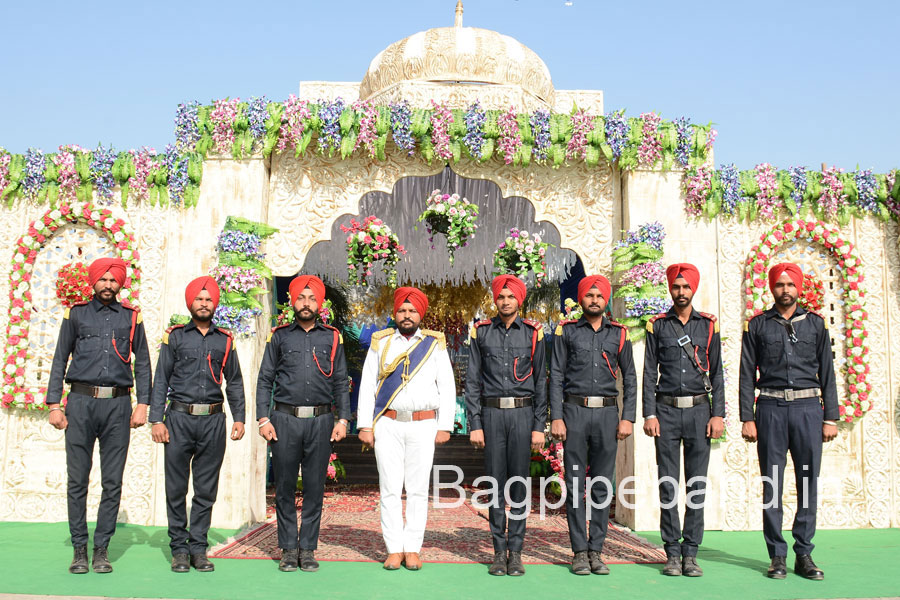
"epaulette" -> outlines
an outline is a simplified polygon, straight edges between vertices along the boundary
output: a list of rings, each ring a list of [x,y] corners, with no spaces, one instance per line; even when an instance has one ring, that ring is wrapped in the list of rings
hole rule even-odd
[[[421,329],[421,332],[425,335],[433,337],[437,340],[438,345],[441,350],[446,350],[446,341],[445,334],[442,332],[426,329]]]
[[[746,333],[747,332],[749,331],[749,327],[750,321],[763,314],[765,313],[762,311],[756,314],[755,314],[749,318],[744,321],[743,329]]]
[[[78,306],[83,306],[89,304],[90,300],[84,300],[79,302],[74,303],[72,306],[65,309],[63,317],[65,319],[69,319],[70,315],[71,308]]]
[[[122,299],[119,303],[125,308],[131,310],[137,313],[137,317],[135,323],[138,324],[142,322],[142,314],[139,307],[132,304],[127,300]]]
[[[392,336],[395,332],[395,328],[388,328],[372,333],[371,339],[370,346],[377,351],[380,340],[386,337]]]
[[[666,313],[660,313],[651,317],[646,324],[646,328],[649,333],[654,333],[654,325],[653,325],[655,321],[666,316]]]
[[[711,321],[714,325],[714,332],[719,333],[719,325],[716,316],[710,313],[700,312],[699,313],[701,316]]]
[[[271,330],[267,337],[266,342],[266,343],[270,342],[275,331],[282,328],[289,326],[291,323],[286,323],[281,325],[271,328]]]
[[[573,319],[567,319],[558,323],[554,333],[555,336],[560,336],[563,332],[563,326],[568,324],[577,323],[577,320]]]
[[[522,319],[523,323],[533,328],[538,332],[537,339],[539,341],[543,339],[543,327],[541,323],[537,321],[529,319]]]
[[[169,340],[169,334],[176,329],[182,328],[186,325],[182,324],[177,324],[172,326],[171,326],[166,329],[163,335],[162,342],[164,344],[168,344]]]
[[[221,331],[223,333],[227,336],[231,338],[235,338],[233,333],[230,329],[222,327],[217,326],[217,330]]]
[[[814,311],[807,310],[807,313],[810,314],[817,316],[823,320],[823,322],[825,330],[828,330],[828,320],[826,317],[819,313]]]
[[[324,328],[337,332],[338,334],[339,343],[343,345],[343,337],[341,331],[337,328],[333,326],[326,323],[321,323]]]
[[[491,324],[492,321],[489,319],[484,319],[474,323],[470,328],[470,337],[474,340],[477,336],[477,329],[478,327]]]

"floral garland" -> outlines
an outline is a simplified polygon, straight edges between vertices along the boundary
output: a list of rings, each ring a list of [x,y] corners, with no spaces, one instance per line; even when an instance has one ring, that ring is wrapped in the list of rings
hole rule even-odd
[[[803,167],[792,166],[787,171],[779,170],[767,163],[762,163],[750,171],[738,171],[734,165],[721,165],[718,170],[709,173],[701,167],[688,168],[682,183],[685,212],[691,217],[702,216],[714,219],[719,213],[742,220],[754,220],[759,217],[775,220],[784,209],[791,217],[805,216],[810,213],[820,220],[846,225],[852,217],[864,217],[871,214],[883,220],[900,220],[900,186],[893,171],[887,174],[875,174],[870,170],[858,170],[849,174],[836,167],[826,167],[821,171],[810,171]]]
[[[661,264],[665,231],[659,221],[642,225],[636,229],[628,231],[623,240],[616,244],[613,253],[613,273],[620,273],[620,286],[612,296],[624,299],[625,317],[619,322],[629,328],[629,336],[633,341],[644,339],[646,323],[652,316],[668,310],[671,306],[666,283],[665,270]]]
[[[499,245],[493,256],[493,263],[496,274],[514,274],[521,278],[525,278],[530,271],[534,273],[536,287],[541,287],[543,280],[546,276],[546,264],[545,255],[547,250],[551,245],[543,241],[538,233],[531,234],[527,231],[512,227],[506,240]]]
[[[378,144],[379,136],[376,128],[376,124],[379,118],[379,112],[370,101],[358,101],[353,104],[353,108],[359,121],[359,130],[354,147],[354,151],[362,145],[366,148],[369,158],[374,160],[378,155]]]
[[[418,221],[426,223],[432,250],[434,247],[434,232],[443,233],[446,237],[446,245],[449,255],[450,264],[454,263],[454,254],[456,250],[467,245],[469,239],[473,238],[478,227],[476,222],[479,211],[478,206],[469,202],[466,198],[460,198],[458,194],[444,194],[439,190],[434,190],[426,199],[426,209],[418,216]]]
[[[824,305],[824,285],[821,280],[814,276],[808,273],[803,275],[803,291],[798,298],[798,303],[805,309],[812,312],[820,312]]]
[[[508,165],[514,163],[517,155],[523,143],[521,138],[518,119],[512,106],[508,110],[499,117],[497,121],[501,131],[501,135],[498,147],[504,158],[504,163]]]
[[[573,131],[572,135],[567,145],[565,155],[567,159],[580,158],[587,161],[588,135],[593,131],[594,125],[594,118],[583,109],[577,111],[573,114],[571,119]]]
[[[434,110],[430,118],[431,128],[431,142],[434,154],[439,158],[445,160],[449,160],[454,157],[453,153],[450,146],[451,139],[449,133],[449,128],[453,122],[453,114],[444,103],[439,104],[432,100],[431,103]]]
[[[842,238],[837,228],[819,220],[805,220],[801,218],[779,224],[761,237],[760,244],[754,246],[746,263],[745,278],[745,292],[746,296],[745,317],[749,319],[763,311],[766,307],[764,296],[768,291],[766,275],[769,263],[773,262],[778,248],[794,241],[816,242],[823,245],[838,262],[842,275],[846,343],[846,373],[849,396],[840,401],[840,417],[842,421],[852,422],[862,417],[871,407],[869,396],[872,388],[867,379],[870,372],[869,349],[866,344],[868,314],[865,308],[865,291],[862,285],[864,278],[859,269],[861,262],[855,253],[853,245]]]
[[[659,137],[659,128],[661,120],[660,116],[653,112],[648,113],[642,113],[639,118],[642,120],[642,130],[641,143],[638,149],[638,159],[640,164],[647,166],[652,166],[662,159],[663,153],[662,143]],[[680,148],[676,146],[676,152]]]
[[[32,271],[39,251],[60,227],[73,223],[84,223],[103,232],[114,245],[115,253],[126,262],[126,280],[120,295],[122,299],[134,303],[138,301],[141,273],[136,264],[139,258],[134,235],[127,229],[123,219],[115,217],[109,209],[81,203],[62,203],[59,207],[48,211],[39,219],[30,224],[25,234],[18,239],[15,245],[10,276],[10,316],[6,331],[5,358],[3,372],[3,382],[0,388],[0,403],[3,407],[20,406],[29,409],[44,409],[43,402],[47,387],[33,389],[25,387],[25,365],[29,358],[28,347],[29,327],[33,308],[31,287]]]
[[[380,219],[371,214],[360,223],[352,218],[350,227],[341,225],[342,232],[349,234],[346,241],[348,257],[347,261],[349,274],[348,281],[352,284],[368,286],[368,279],[373,273],[371,269],[375,261],[383,261],[383,267],[387,275],[388,287],[395,287],[397,280],[396,265],[399,261],[401,255],[406,254],[406,249],[400,244],[397,235]]]
[[[93,295],[93,289],[89,281],[89,273],[87,265],[81,262],[75,262],[64,265],[57,271],[56,295],[64,308],[69,308],[81,302],[90,300]]]

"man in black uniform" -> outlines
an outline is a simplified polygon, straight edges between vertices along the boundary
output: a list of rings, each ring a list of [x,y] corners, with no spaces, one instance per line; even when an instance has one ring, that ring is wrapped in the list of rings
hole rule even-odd
[[[150,409],[151,434],[154,442],[165,443],[166,502],[173,572],[190,572],[191,564],[198,571],[214,571],[214,565],[206,556],[212,509],[217,496],[219,476],[225,452],[226,424],[221,386],[224,378],[227,382],[227,394],[234,422],[231,433],[231,440],[240,440],[244,434],[245,409],[243,384],[240,367],[231,332],[212,325],[212,319],[221,293],[213,277],[205,276],[193,280],[186,288],[185,301],[192,318],[190,323],[169,328],[164,335],[157,364]],[[189,533],[187,527],[186,496],[190,474],[193,474],[193,493]]]
[[[825,576],[811,558],[816,521],[818,479],[823,444],[836,438],[839,410],[830,336],[823,318],[796,305],[804,277],[799,267],[791,263],[780,263],[769,270],[769,286],[775,299],[775,306],[746,322],[743,336],[739,392],[743,439],[749,442],[759,442],[758,453],[763,483],[763,530],[771,562],[767,573],[770,578],[782,579],[786,577],[787,546],[781,531],[783,518],[782,495],[786,453],[790,451],[795,471],[798,505],[792,529],[794,539],[795,573],[809,579],[820,580]],[[754,395],[758,387],[759,395],[754,412]]]
[[[117,295],[127,278],[127,266],[122,259],[103,258],[95,261],[89,266],[89,280],[94,292],[93,300],[66,308],[50,373],[46,402],[49,407],[49,423],[57,429],[65,430],[68,479],[67,494],[68,516],[74,556],[68,571],[79,574],[88,572],[87,545],[89,537],[86,521],[86,501],[94,444],[99,439],[102,489],[94,537],[92,565],[95,572],[106,573],[113,571],[108,556],[108,544],[115,531],[121,495],[122,479],[130,438],[129,424],[133,428],[145,425],[151,385],[151,371],[148,347],[139,309],[125,302],[117,302]],[[65,411],[60,408],[64,379],[70,386]],[[138,403],[132,412],[130,393],[136,382]]]
[[[716,317],[693,309],[692,300],[699,285],[700,276],[697,267],[687,263],[678,263],[667,267],[666,274],[674,305],[669,311],[652,317],[647,324],[643,378],[643,399],[644,433],[655,438],[660,500],[660,529],[667,557],[664,575],[699,577],[704,573],[695,560],[704,530],[704,504],[711,439],[720,437],[724,429],[725,404],[720,335]],[[682,442],[684,446],[684,462],[686,498],[684,529],[680,526],[677,502],[677,483],[680,476]]]
[[[545,355],[541,323],[518,317],[519,308],[526,297],[526,284],[513,275],[500,275],[492,281],[493,298],[498,310],[498,317],[477,322],[471,327],[469,355],[465,391],[471,442],[475,448],[485,448],[485,466],[487,474],[496,484],[496,496],[489,509],[489,519],[495,555],[489,573],[493,575],[523,575],[525,570],[521,560],[527,513],[531,509],[525,503],[530,491],[523,482],[513,481],[510,487],[511,516],[507,527],[505,488],[508,480],[514,477],[529,478],[530,449],[539,450],[543,447],[547,415]]]
[[[578,298],[583,310],[582,318],[560,322],[555,332],[550,374],[551,435],[564,442],[564,476],[567,489],[566,510],[571,545],[574,553],[572,572],[578,575],[609,574],[609,569],[602,559],[602,550],[608,528],[609,514],[615,476],[617,440],[623,440],[632,434],[636,410],[637,385],[631,345],[624,326],[603,317],[611,292],[611,285],[604,276],[595,275],[582,278],[578,286]],[[623,406],[621,421],[618,412],[617,373],[620,369],[623,377]],[[586,523],[590,520],[589,540]]]
[[[350,413],[348,379],[342,337],[337,329],[316,320],[320,304],[325,300],[325,285],[318,277],[302,275],[292,279],[289,290],[296,318],[294,323],[274,328],[267,343],[259,374],[256,396],[260,435],[272,444],[272,459],[274,468],[278,543],[283,552],[279,567],[283,571],[295,571],[299,567],[304,571],[316,571],[319,566],[314,557],[318,539],[327,467],[331,453],[331,442],[345,438]],[[302,465],[303,488],[301,527],[298,535],[295,497],[298,472]],[[336,404],[339,421],[335,424],[332,414],[332,403]],[[274,410],[269,411],[274,398]]]

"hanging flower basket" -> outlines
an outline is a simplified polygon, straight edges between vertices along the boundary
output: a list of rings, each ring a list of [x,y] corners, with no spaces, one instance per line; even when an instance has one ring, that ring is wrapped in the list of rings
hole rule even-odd
[[[477,226],[476,222],[479,210],[477,205],[471,203],[457,194],[445,194],[438,190],[434,190],[426,199],[426,208],[419,217],[418,221],[424,221],[429,232],[429,240],[434,250],[434,233],[440,233],[446,235],[446,245],[449,255],[450,264],[454,263],[454,254],[456,250],[468,244],[468,240],[474,237]]]
[[[547,250],[551,245],[542,241],[540,235],[517,229],[512,227],[506,240],[500,244],[493,257],[494,269],[497,274],[514,274],[523,279],[531,270],[534,274],[536,287],[541,287],[543,280],[546,276],[546,264],[545,255]]]
[[[387,275],[388,285],[392,287],[396,286],[397,280],[396,264],[400,261],[400,256],[407,252],[399,242],[398,238],[382,220],[374,216],[370,215],[360,223],[353,219],[349,227],[341,226],[342,231],[349,234],[346,241],[348,258],[349,283],[360,285],[368,285],[368,278],[373,274],[372,269],[374,263],[381,260],[383,269]]]
[[[90,285],[88,267],[82,262],[67,263],[59,269],[56,285],[56,293],[57,297],[65,308],[69,308],[78,303],[91,300],[93,293],[92,285]]]

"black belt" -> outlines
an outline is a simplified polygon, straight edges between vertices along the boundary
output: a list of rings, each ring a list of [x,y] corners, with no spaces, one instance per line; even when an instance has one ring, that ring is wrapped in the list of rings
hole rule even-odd
[[[174,400],[171,400],[168,405],[169,409],[193,415],[207,416],[223,412],[223,402],[215,403],[186,403]]]
[[[70,391],[74,393],[90,396],[94,398],[99,398],[110,399],[125,396],[129,396],[131,388],[110,386],[93,386],[74,382],[70,384]]]
[[[485,407],[505,409],[512,408],[519,408],[531,406],[533,401],[532,397],[494,397],[490,398],[484,398],[481,404]]]
[[[570,394],[565,394],[565,402],[588,408],[593,408],[617,406],[617,397],[615,396],[606,397],[600,396],[578,396]]]
[[[274,410],[281,412],[286,413],[298,418],[312,418],[333,412],[331,404],[323,404],[312,406],[296,406],[279,402],[275,402]]]
[[[689,408],[709,401],[708,394],[702,394],[691,396],[670,396],[659,394],[657,396],[657,402],[678,408]]]

